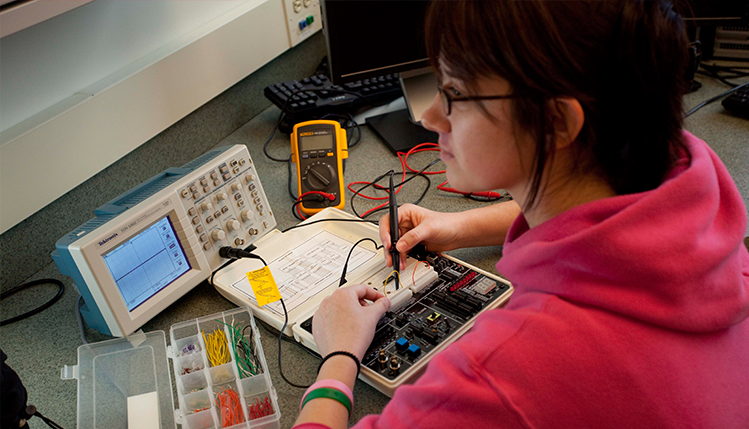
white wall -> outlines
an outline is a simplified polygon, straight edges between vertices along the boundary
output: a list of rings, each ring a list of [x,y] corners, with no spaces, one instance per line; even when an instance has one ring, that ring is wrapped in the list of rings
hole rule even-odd
[[[0,209],[0,234],[114,162],[257,69],[290,47],[282,0],[207,0],[153,1],[97,0],[54,18],[0,39]]]
[[[210,1],[115,1],[99,0],[1,39],[0,44],[0,87],[2,94],[0,101],[0,115],[3,131],[82,90],[161,47],[239,6],[244,0]]]

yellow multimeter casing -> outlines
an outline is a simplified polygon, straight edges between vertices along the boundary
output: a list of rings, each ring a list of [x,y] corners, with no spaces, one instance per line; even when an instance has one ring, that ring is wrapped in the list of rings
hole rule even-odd
[[[343,209],[345,202],[345,196],[343,176],[343,160],[348,157],[347,137],[346,130],[341,128],[339,122],[326,120],[313,120],[296,124],[291,135],[291,160],[297,167],[298,192],[300,196],[311,191],[319,191],[334,195],[335,199],[331,200],[326,198],[322,201],[304,201],[299,204],[300,210],[304,213],[310,215],[318,212],[328,207]]]

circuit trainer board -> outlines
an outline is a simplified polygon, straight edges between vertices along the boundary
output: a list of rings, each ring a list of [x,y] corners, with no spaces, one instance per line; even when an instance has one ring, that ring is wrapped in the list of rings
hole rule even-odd
[[[373,340],[362,362],[363,366],[390,380],[395,380],[399,375],[415,365],[462,327],[468,323],[476,314],[489,307],[511,290],[510,286],[485,275],[451,259],[435,254],[427,254],[425,258],[438,274],[438,278],[416,293],[398,308],[385,314],[377,324]],[[301,327],[310,333],[312,332],[312,317],[302,322]],[[425,255],[408,255],[423,261]]]

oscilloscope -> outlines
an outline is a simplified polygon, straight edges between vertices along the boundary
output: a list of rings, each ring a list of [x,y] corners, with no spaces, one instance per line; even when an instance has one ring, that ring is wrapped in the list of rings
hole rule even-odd
[[[236,145],[212,150],[182,167],[168,169],[95,210],[95,217],[58,240],[52,256],[60,272],[73,278],[77,288],[86,303],[80,310],[88,325],[101,332],[116,336],[125,336],[133,332],[208,277],[226,261],[217,254],[221,246],[246,247],[275,227],[276,222],[246,146]]]

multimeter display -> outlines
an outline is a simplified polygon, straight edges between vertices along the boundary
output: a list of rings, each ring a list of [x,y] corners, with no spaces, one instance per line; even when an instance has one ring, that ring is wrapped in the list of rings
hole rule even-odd
[[[168,217],[165,217],[103,256],[105,262],[130,312],[185,273],[190,269],[190,265]]]
[[[316,135],[304,137],[301,137],[301,150],[304,151],[318,150],[333,149],[333,138],[332,133],[328,135]]]
[[[298,208],[306,214],[313,214],[328,207],[335,207],[340,209],[344,208],[344,192],[342,160],[346,158],[348,153],[346,132],[337,121],[316,120],[295,124],[291,137],[292,161],[297,165],[298,190],[301,197]]]

